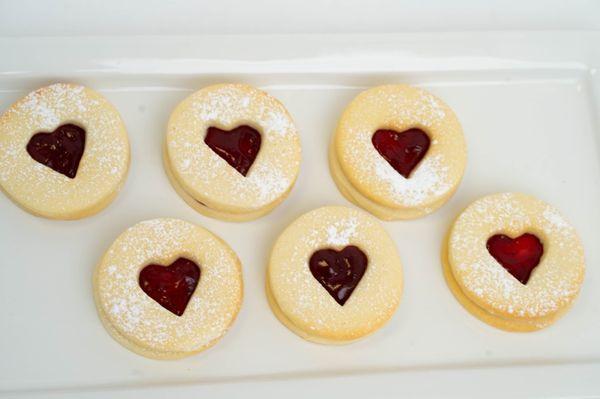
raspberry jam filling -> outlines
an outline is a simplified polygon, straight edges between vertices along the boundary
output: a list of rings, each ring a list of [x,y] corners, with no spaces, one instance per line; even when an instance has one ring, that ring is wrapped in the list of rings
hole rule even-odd
[[[489,253],[515,278],[525,285],[528,281],[534,269],[538,265],[543,254],[543,245],[536,235],[526,233],[514,239],[502,234],[493,235],[489,238],[486,245]]]
[[[356,246],[347,246],[339,252],[333,249],[322,249],[314,252],[309,261],[309,267],[313,276],[327,291],[339,305],[343,306],[349,298],[365,273],[368,263],[368,259],[365,253]]]
[[[65,124],[58,127],[52,132],[40,132],[33,135],[30,139],[26,147],[28,154],[36,161],[72,179],[76,176],[81,158],[84,152],[86,135],[85,130],[82,128],[73,124]]]
[[[198,284],[201,274],[200,269],[196,263],[188,259],[181,257],[168,266],[153,264],[148,265],[142,269],[139,275],[138,282],[141,289],[150,297],[163,307],[178,316],[183,315],[188,303]]]
[[[413,128],[402,132],[386,129],[377,130],[372,137],[372,144],[379,153],[399,174],[408,179],[411,173],[423,158],[429,149],[430,143],[429,135],[417,128]]]
[[[213,151],[244,176],[246,176],[258,153],[261,145],[261,134],[255,129],[247,125],[243,125],[228,131],[213,127],[208,128],[204,141]]]

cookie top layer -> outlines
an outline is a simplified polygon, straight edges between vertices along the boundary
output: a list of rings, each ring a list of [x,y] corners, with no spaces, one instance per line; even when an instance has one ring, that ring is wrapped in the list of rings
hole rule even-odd
[[[301,154],[299,135],[292,119],[283,105],[273,97],[262,91],[245,84],[221,84],[204,88],[190,96],[177,106],[169,121],[166,142],[167,158],[175,177],[186,192],[198,201],[213,209],[231,212],[251,212],[270,205],[278,200],[290,190],[298,176]],[[245,177],[229,164],[205,143],[206,131],[211,127],[226,131],[230,131],[241,126],[249,126],[261,134],[260,149]]]
[[[79,85],[58,83],[38,89],[15,103],[0,117],[0,186],[15,202],[32,213],[52,218],[67,219],[77,218],[98,210],[99,206],[108,202],[125,180],[129,163],[129,143],[125,127],[116,109],[103,97],[95,91]],[[73,124],[85,129],[85,145],[75,178],[70,178],[35,160],[26,150],[31,137],[40,132],[54,132],[60,125]]]
[[[185,356],[208,348],[224,335],[238,313],[242,299],[242,278],[240,262],[233,250],[223,241],[202,227],[176,219],[156,219],[141,222],[128,229],[117,238],[100,261],[95,274],[95,292],[97,308],[112,334],[129,347],[133,347],[143,355],[156,358],[172,358]],[[144,292],[139,283],[139,276],[142,269],[150,264],[167,265],[182,257],[193,261],[201,270],[199,281],[182,315],[177,315],[166,309]]]
[[[493,314],[512,319],[526,319],[547,317],[555,314],[569,306],[578,294],[583,280],[585,267],[583,248],[580,240],[575,230],[555,208],[533,197],[518,193],[502,193],[481,198],[466,208],[456,220],[450,231],[448,242],[448,259],[453,276],[463,292],[472,302]],[[488,250],[486,244],[490,237],[497,234],[502,234],[515,238],[525,233],[535,234],[543,243],[543,256],[526,284],[522,283],[501,266]]]
[[[386,85],[372,88],[361,93],[350,103],[343,113],[335,133],[334,143],[339,164],[345,176],[356,190],[369,199],[390,208],[430,207],[452,193],[462,178],[466,163],[466,147],[461,126],[452,110],[442,101],[425,90],[405,85]],[[414,129],[419,129],[425,132],[430,140],[430,146],[424,157],[412,172],[409,178],[402,176],[383,158],[373,145],[372,138],[376,131],[389,129],[399,133]]]
[[[402,291],[402,269],[400,260],[393,242],[387,233],[373,217],[359,210],[338,206],[330,206],[317,209],[303,215],[286,228],[277,240],[272,250],[268,270],[268,280],[271,293],[281,311],[295,327],[304,331],[309,335],[324,339],[348,341],[362,337],[378,329],[390,318],[399,304]],[[367,256],[368,263],[364,274],[347,300],[342,306],[311,272],[309,262],[312,256],[319,250],[332,249],[339,252],[350,246],[355,246]]]

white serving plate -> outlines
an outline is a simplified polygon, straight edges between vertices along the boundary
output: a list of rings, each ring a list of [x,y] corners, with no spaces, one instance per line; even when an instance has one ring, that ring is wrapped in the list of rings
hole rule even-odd
[[[0,392],[7,397],[158,397],[166,395],[205,397],[257,396],[316,397],[331,393],[350,398],[381,396],[574,397],[600,395],[600,143],[598,98],[600,86],[599,32],[427,33],[384,35],[211,36],[185,37],[0,37],[0,106],[1,110],[36,87],[56,81],[75,81],[99,90],[119,109],[129,130],[133,158],[127,183],[115,202],[97,216],[73,222],[52,221],[31,216],[0,195]],[[346,346],[323,346],[303,341],[280,324],[270,311],[264,293],[265,264],[271,245],[283,228],[302,213],[326,204],[349,204],[336,189],[327,167],[327,144],[343,107],[360,91],[373,85],[398,82],[416,84],[432,91],[452,107],[463,124],[469,152],[466,176],[456,195],[435,214],[413,221],[383,223],[397,244],[404,265],[405,289],[400,307],[390,323],[368,339]],[[121,231],[141,220],[169,216],[201,224],[226,240],[243,260],[245,295],[242,310],[232,329],[218,345],[202,354],[177,361],[154,361],[133,354],[112,340],[97,318],[92,296],[91,274],[97,260]],[[582,293],[572,311],[550,328],[527,335],[495,330],[471,316],[455,300],[444,281],[438,256],[446,229],[461,209],[482,195],[502,191],[528,192],[557,206],[577,228],[585,245],[588,268]],[[250,223],[226,223],[201,216],[185,204],[170,186],[161,163],[161,147],[167,119],[174,106],[193,90],[225,80],[257,85],[279,98],[294,116],[302,135],[303,157],[300,177],[290,197],[270,215]]]

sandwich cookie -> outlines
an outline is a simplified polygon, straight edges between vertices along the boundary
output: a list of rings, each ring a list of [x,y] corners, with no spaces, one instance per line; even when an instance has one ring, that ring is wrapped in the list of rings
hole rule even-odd
[[[129,144],[126,129],[116,109],[103,97],[95,91],[79,85],[58,83],[38,89],[15,103],[0,118],[0,187],[15,203],[32,214],[54,219],[79,219],[93,214],[103,209],[113,200],[126,179],[130,159]]]
[[[175,219],[155,219],[138,223],[120,235],[101,259],[95,271],[93,285],[96,305],[101,321],[113,338],[127,348],[143,356],[158,359],[172,359],[185,357],[202,351],[215,344],[228,330],[237,316],[242,301],[243,287],[240,261],[231,248],[222,240],[203,228],[187,222]]]
[[[387,85],[369,89],[359,94],[344,111],[333,137],[329,152],[329,161],[332,177],[343,195],[350,201],[384,220],[411,219],[426,215],[441,207],[454,193],[464,173],[466,162],[466,147],[460,123],[450,108],[438,98],[422,89],[404,85]]]
[[[472,314],[492,326],[509,331],[534,331],[548,326],[553,323],[570,308],[578,294],[583,281],[585,268],[583,247],[575,230],[555,208],[533,197],[518,193],[502,193],[488,196],[475,201],[460,214],[450,229],[442,254],[442,262],[447,283],[458,301]]]
[[[310,341],[327,344],[340,344],[352,342],[370,334],[383,326],[392,316],[400,302],[403,280],[401,263],[393,241],[377,220],[365,213],[355,209],[338,206],[329,206],[314,210],[302,216],[287,227],[274,244],[268,266],[266,289],[270,305],[277,318],[292,331],[301,337]]]
[[[283,105],[269,94],[248,85],[240,84],[220,84],[205,88],[191,95],[176,107],[170,118],[167,131],[164,157],[166,171],[175,189],[188,204],[204,215],[228,221],[243,221],[255,219],[268,213],[284,200],[289,193],[299,173],[301,154],[299,135],[292,119]]]

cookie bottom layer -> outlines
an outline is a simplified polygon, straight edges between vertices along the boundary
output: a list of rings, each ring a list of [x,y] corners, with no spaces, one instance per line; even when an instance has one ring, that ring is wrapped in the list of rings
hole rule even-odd
[[[186,203],[197,211],[205,216],[225,221],[234,222],[239,222],[255,220],[273,211],[288,195],[292,188],[274,202],[268,206],[255,211],[241,213],[237,212],[228,212],[215,209],[207,206],[194,199],[183,187],[174,175],[171,169],[169,160],[165,148],[163,151],[163,161],[165,170],[169,180],[177,193]]]
[[[385,220],[405,220],[418,218],[433,212],[443,205],[456,191],[458,184],[444,196],[434,203],[424,207],[402,208],[391,208],[380,204],[373,201],[362,194],[352,185],[343,172],[339,163],[335,150],[335,146],[332,142],[329,149],[329,165],[332,177],[336,185],[345,198],[356,205],[368,211],[380,219]]]
[[[352,343],[361,340],[372,333],[366,335],[352,340],[338,340],[312,335],[306,331],[301,329],[297,326],[287,317],[283,313],[272,294],[269,281],[269,277],[267,274],[267,281],[265,287],[266,294],[270,308],[279,321],[292,332],[304,339],[311,342],[328,345],[343,345]]]
[[[480,320],[492,326],[506,331],[515,332],[530,332],[542,329],[552,324],[566,313],[570,307],[564,308],[552,315],[540,318],[526,319],[508,319],[491,313],[487,311],[474,302],[464,293],[455,279],[450,266],[448,258],[448,237],[446,236],[444,240],[441,256],[441,260],[444,276],[450,290],[458,301],[467,311]]]

